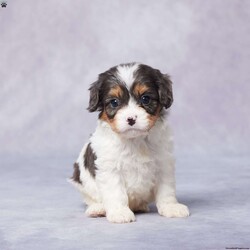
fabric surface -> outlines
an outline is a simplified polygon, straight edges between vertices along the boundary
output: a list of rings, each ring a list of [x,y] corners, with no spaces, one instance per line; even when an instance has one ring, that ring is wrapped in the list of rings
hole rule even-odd
[[[250,76],[249,72],[250,58],[250,2],[246,0],[215,0],[211,1],[191,0],[172,1],[168,0],[151,1],[113,0],[74,1],[58,0],[53,1],[29,0],[24,1],[8,0],[6,8],[0,8],[0,218],[0,249],[186,249],[222,249],[236,247],[250,248],[250,128]],[[177,195],[180,201],[189,206],[192,215],[186,219],[167,219],[158,215],[152,203],[150,213],[137,215],[136,223],[120,225],[108,223],[105,218],[91,219],[86,217],[80,195],[66,180],[72,173],[72,166],[82,146],[96,126],[97,113],[89,114],[87,110],[89,85],[96,80],[98,74],[117,64],[134,61],[142,62],[169,74],[173,81],[174,101],[169,118],[175,137],[175,153],[177,161]]]

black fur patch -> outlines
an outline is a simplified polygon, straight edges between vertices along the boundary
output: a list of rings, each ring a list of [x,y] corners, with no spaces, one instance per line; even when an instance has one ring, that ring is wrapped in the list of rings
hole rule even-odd
[[[91,144],[89,143],[86,149],[84,156],[84,164],[85,168],[89,171],[92,177],[95,177],[96,173],[95,174],[96,168],[95,161],[97,158],[91,147]]]
[[[117,70],[116,67],[114,67],[103,73],[99,74],[98,79],[96,82],[92,83],[89,89],[90,91],[89,107],[87,109],[91,112],[97,111],[95,110],[102,111],[103,109],[103,104],[104,98],[108,93],[111,88],[118,82],[113,79],[116,79],[116,74]]]
[[[134,98],[136,100],[137,104],[146,110],[146,112],[150,114],[151,115],[156,115],[159,105],[159,100],[158,89],[157,85],[151,82],[146,82],[142,84],[147,87],[147,89],[146,91],[142,93],[138,93],[134,91],[134,87],[135,89],[137,84],[141,85],[140,84],[135,82],[132,86],[131,89],[131,94]],[[143,95],[148,96],[150,97],[150,101],[149,104],[146,105],[141,102],[141,98]]]
[[[158,70],[146,65],[141,64],[138,69],[135,73],[136,79],[134,84],[139,83],[147,85],[151,90],[152,88],[153,92],[157,91],[158,99],[156,98],[158,100],[162,107],[169,108],[172,104],[173,100],[172,87],[172,83],[168,75],[164,74],[163,74]],[[155,97],[157,96],[154,93]],[[133,85],[132,88],[134,87]]]
[[[73,176],[71,178],[72,180],[78,183],[82,184],[82,183],[80,179],[80,171],[78,163],[74,163],[74,167],[73,165],[74,169]]]

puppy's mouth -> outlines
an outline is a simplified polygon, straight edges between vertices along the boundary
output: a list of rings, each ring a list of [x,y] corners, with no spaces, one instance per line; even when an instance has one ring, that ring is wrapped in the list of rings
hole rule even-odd
[[[123,132],[132,131],[144,132],[148,130],[144,129],[141,129],[137,128],[130,127],[132,128],[128,128],[123,131]]]
[[[120,133],[123,136],[129,138],[133,138],[141,136],[144,136],[148,134],[148,130],[146,129],[130,128],[129,128],[125,130]]]

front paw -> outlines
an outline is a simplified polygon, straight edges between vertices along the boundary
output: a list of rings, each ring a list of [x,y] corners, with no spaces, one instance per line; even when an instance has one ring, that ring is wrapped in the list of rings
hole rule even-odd
[[[158,213],[163,216],[170,218],[172,218],[177,217],[175,218],[188,217],[189,215],[189,211],[188,207],[182,204],[178,203],[166,203],[168,204],[163,204],[158,206]]]
[[[120,207],[120,208],[108,210],[106,215],[108,220],[109,221],[115,223],[127,223],[135,221],[135,216],[133,212],[127,207]]]

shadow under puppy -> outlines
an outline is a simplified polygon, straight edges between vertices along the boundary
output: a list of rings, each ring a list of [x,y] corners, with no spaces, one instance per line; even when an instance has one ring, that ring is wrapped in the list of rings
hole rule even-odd
[[[96,130],[84,146],[74,166],[74,172],[71,181],[80,191],[88,207],[86,212],[90,217],[106,216],[110,222],[123,223],[135,221],[134,211],[147,212],[149,203],[155,202],[160,215],[168,217],[185,217],[189,215],[189,209],[184,205],[177,202],[175,191],[175,162],[173,156],[173,145],[171,132],[166,119],[166,111],[173,103],[172,84],[168,75],[163,74],[158,70],[142,64],[132,63],[118,65],[99,75],[98,80],[91,85],[89,105],[88,109],[90,112],[99,111],[99,117]]]

